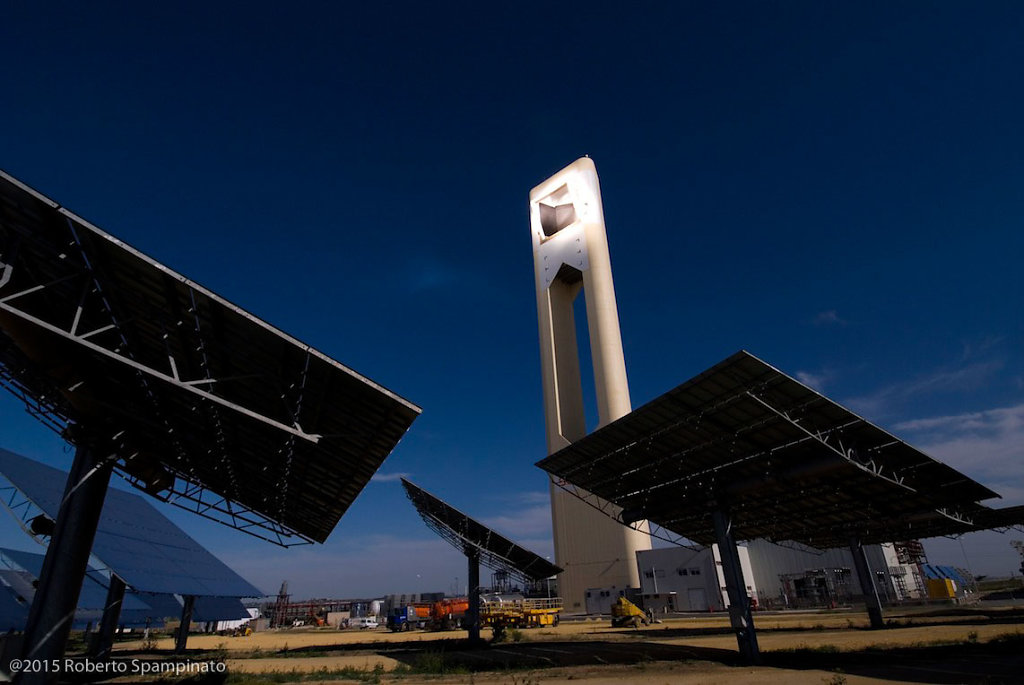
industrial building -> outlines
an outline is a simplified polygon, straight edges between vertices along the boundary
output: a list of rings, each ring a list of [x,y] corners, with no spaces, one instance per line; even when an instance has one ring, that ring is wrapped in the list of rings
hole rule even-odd
[[[784,546],[764,540],[751,540],[738,548],[748,595],[759,609],[773,609],[823,607],[859,601],[861,595],[852,554],[848,549],[815,550],[795,544]],[[670,547],[637,552],[637,562],[641,580],[641,591],[646,596],[675,592],[675,609],[679,611],[722,611],[729,607],[720,553],[717,544],[709,547]],[[893,602],[922,598],[924,585],[917,564],[900,562],[894,544],[866,545],[864,550],[875,578],[876,590],[884,602]]]
[[[729,606],[718,548],[714,545],[710,547],[667,547],[638,551],[636,557],[643,606],[658,612],[721,611]],[[607,614],[617,597],[633,594],[636,588],[603,587],[588,589],[586,595],[587,614]],[[740,547],[739,554],[745,578],[753,578],[750,560],[746,548]],[[752,582],[747,587],[752,594],[755,589]]]

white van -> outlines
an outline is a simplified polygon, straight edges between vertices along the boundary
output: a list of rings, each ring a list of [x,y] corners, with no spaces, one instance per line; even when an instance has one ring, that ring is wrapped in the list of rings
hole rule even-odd
[[[379,624],[376,617],[358,617],[350,620],[350,627],[354,628],[370,630],[378,628]]]

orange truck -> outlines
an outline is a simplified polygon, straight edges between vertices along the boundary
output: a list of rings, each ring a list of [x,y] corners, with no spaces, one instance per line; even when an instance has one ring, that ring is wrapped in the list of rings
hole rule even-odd
[[[431,614],[428,627],[433,630],[452,630],[461,627],[463,619],[468,611],[470,601],[465,597],[447,598],[435,602],[431,608]]]

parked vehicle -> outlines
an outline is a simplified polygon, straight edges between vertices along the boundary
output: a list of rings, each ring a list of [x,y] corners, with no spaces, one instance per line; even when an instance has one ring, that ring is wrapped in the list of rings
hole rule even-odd
[[[496,637],[502,635],[507,628],[513,629],[550,626],[558,626],[563,601],[559,598],[527,598],[520,594],[508,594],[492,593],[481,596],[481,625],[492,628]]]
[[[429,627],[433,630],[453,630],[462,627],[462,623],[469,606],[468,597],[459,597],[457,598],[446,598],[435,602],[431,608]]]
[[[626,626],[637,628],[641,625],[646,625],[651,621],[643,609],[624,597],[620,596],[611,606],[612,624],[613,627],[621,627]]]
[[[427,603],[417,603],[404,606],[392,608],[386,622],[388,629],[394,632],[407,631],[424,627],[430,621],[432,604]]]
[[[350,619],[349,626],[355,628],[366,630],[372,630],[380,627],[376,617],[359,617],[357,618]]]

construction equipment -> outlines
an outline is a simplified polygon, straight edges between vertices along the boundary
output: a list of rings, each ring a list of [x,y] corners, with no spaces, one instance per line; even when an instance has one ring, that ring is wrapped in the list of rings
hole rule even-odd
[[[561,598],[525,598],[519,594],[509,595],[492,594],[481,596],[481,625],[496,628],[523,628],[558,625],[562,604]],[[468,597],[443,598],[433,603],[416,603],[393,608],[387,619],[387,626],[393,633],[422,628],[436,631],[462,628],[469,606]]]
[[[481,596],[481,625],[497,630],[507,628],[528,628],[558,625],[562,608],[562,598],[527,598],[519,594],[502,594],[495,593]]]
[[[286,625],[286,609],[290,602],[290,595],[288,591],[288,581],[284,580],[281,585],[276,601],[270,614],[270,627],[282,627]]]
[[[563,604],[561,598],[525,598],[523,602],[524,627],[530,628],[532,627],[557,626],[560,621],[560,614]]]
[[[432,630],[453,630],[461,627],[464,618],[469,606],[469,600],[466,596],[456,598],[445,598],[434,603],[431,608],[428,628]]]
[[[649,624],[650,620],[647,614],[639,607],[624,596],[620,596],[611,606],[611,613],[612,617],[611,622],[613,627],[626,627],[639,628],[640,626]]]
[[[394,607],[387,618],[387,627],[393,632],[407,631],[424,627],[430,621],[432,604],[428,603],[415,603],[404,606]]]
[[[399,632],[422,628],[435,631],[446,630],[454,630],[462,627],[464,619],[469,607],[469,601],[467,597],[458,597],[454,598],[445,598],[431,603],[419,602],[393,608],[387,618],[387,626],[393,632]]]
[[[949,600],[956,599],[957,595],[957,586],[955,581],[949,578],[928,578],[926,581],[927,593],[929,599],[936,599]]]
[[[481,612],[480,623],[482,627],[491,627],[495,641],[501,641],[507,629],[527,628],[558,625],[562,606],[562,598],[526,598],[518,594],[504,594],[494,593],[481,596]]]

